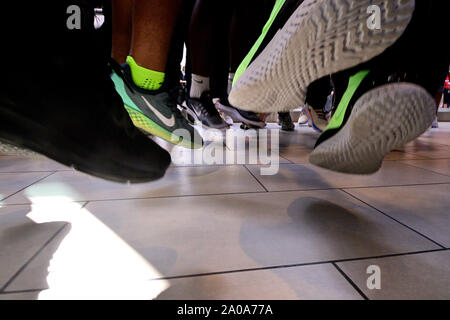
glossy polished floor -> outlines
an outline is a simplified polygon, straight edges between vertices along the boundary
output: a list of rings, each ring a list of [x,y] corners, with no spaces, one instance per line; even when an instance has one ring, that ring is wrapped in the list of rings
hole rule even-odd
[[[107,182],[81,174],[47,159],[0,155],[0,299],[324,299],[450,299],[450,131],[450,123],[441,123],[441,128],[430,130],[417,140],[388,155],[380,172],[370,176],[353,176],[333,173],[308,165],[308,156],[318,135],[308,127],[298,127],[294,133],[279,133],[280,166],[276,175],[261,175],[261,164],[214,165],[181,163],[172,166],[162,180],[144,185],[124,185]],[[174,157],[186,158],[187,152],[174,152]],[[372,288],[375,282],[382,288]]]

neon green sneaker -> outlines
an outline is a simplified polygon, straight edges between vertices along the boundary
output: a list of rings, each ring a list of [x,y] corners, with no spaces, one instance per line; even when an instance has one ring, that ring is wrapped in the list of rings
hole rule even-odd
[[[229,96],[230,103],[238,108],[259,113],[276,112],[298,108],[304,104],[308,87],[313,82],[324,77],[359,65],[376,57],[394,45],[403,35],[413,17],[416,1],[412,0],[399,1],[397,5],[393,5],[391,0],[352,0],[350,6],[347,0],[325,1],[310,0],[298,1],[280,1],[274,9],[272,26],[264,37],[268,43],[265,47],[261,46],[255,51],[255,59],[251,58],[244,72],[240,75],[241,69],[236,72],[234,83]],[[380,9],[379,17],[382,28],[378,29],[368,25],[369,14],[366,9],[370,6]],[[292,2],[292,12],[284,24],[277,22],[285,11],[282,8]],[[268,33],[274,33],[272,39]]]

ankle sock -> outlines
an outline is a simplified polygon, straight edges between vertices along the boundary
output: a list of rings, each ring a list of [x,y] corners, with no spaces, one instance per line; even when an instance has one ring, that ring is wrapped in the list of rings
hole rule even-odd
[[[136,86],[142,89],[154,91],[161,88],[165,78],[165,73],[151,70],[139,66],[131,56],[128,56],[126,61],[130,68],[133,81]]]
[[[202,94],[203,93],[210,90],[210,78],[194,74],[192,74],[191,80],[190,97],[193,98],[200,98]]]

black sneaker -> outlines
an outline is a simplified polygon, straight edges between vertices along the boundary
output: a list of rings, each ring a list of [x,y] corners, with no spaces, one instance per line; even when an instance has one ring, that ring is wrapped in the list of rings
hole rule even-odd
[[[213,102],[213,100],[209,92],[204,92],[200,99],[193,98],[187,97],[186,101],[187,107],[191,110],[190,115],[196,118],[194,119],[203,125],[203,127],[213,129],[218,129],[220,130],[228,128],[229,126],[222,118],[219,114]]]
[[[293,122],[289,112],[279,112],[278,115],[278,125],[280,125],[282,131],[286,131],[290,132],[295,130],[295,126]]]
[[[0,60],[9,62],[2,66],[2,76],[0,80],[0,141],[9,144],[34,151],[66,165],[89,174],[109,180],[121,182],[145,182],[161,178],[170,164],[170,154],[135,128],[123,106],[123,102],[115,90],[112,82],[109,77],[110,71],[108,65],[111,37],[107,24],[111,17],[107,14],[107,23],[98,30],[94,30],[94,7],[87,1],[70,0],[70,1],[28,3],[25,12],[21,4],[9,3],[13,11],[3,10],[0,15],[0,28],[2,43],[16,50],[0,50]],[[67,22],[68,17],[67,8],[72,5],[77,5],[81,10],[82,23],[69,29]],[[11,32],[10,28],[17,23],[15,15],[10,12],[21,12],[21,27]],[[32,57],[29,49],[34,47]]]
[[[256,113],[247,111],[241,110],[232,106],[229,102],[227,98],[222,98],[217,101],[215,105],[217,109],[221,111],[225,114],[229,116],[234,120],[239,121],[252,127],[261,128],[265,128],[266,124]]]
[[[439,30],[445,26],[445,14],[450,11],[450,3],[446,1],[416,1],[416,8],[410,24],[398,42],[379,56],[357,67],[333,75],[336,91],[336,97],[339,104],[328,126],[317,142],[314,150],[310,156],[310,161],[314,164],[335,171],[347,173],[366,174],[374,173],[379,169],[386,154],[395,149],[404,145],[419,136],[429,128],[435,118],[436,112],[436,103],[434,98],[443,80],[450,61],[450,46],[436,50],[429,50],[439,43]]]

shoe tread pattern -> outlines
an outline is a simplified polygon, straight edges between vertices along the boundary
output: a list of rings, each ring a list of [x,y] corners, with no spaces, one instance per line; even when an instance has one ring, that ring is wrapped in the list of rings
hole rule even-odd
[[[229,98],[232,104],[242,109],[257,112],[270,112],[285,111],[299,107],[304,104],[307,87],[313,82],[325,76],[352,67],[369,60],[380,54],[398,40],[410,22],[415,6],[415,0],[306,0],[293,14],[282,29],[278,32],[263,51],[239,79],[233,88]],[[381,10],[381,30],[370,30],[367,26],[367,21],[370,16],[366,9],[371,5],[378,5]]]
[[[427,91],[420,86],[410,83],[396,83],[386,85],[373,89],[365,94],[356,102],[351,115],[344,127],[335,135],[318,146],[310,155],[310,162],[318,166],[343,173],[367,174],[374,173],[379,169],[386,154],[393,150],[402,146],[418,137],[429,128],[435,117],[435,101]]]

